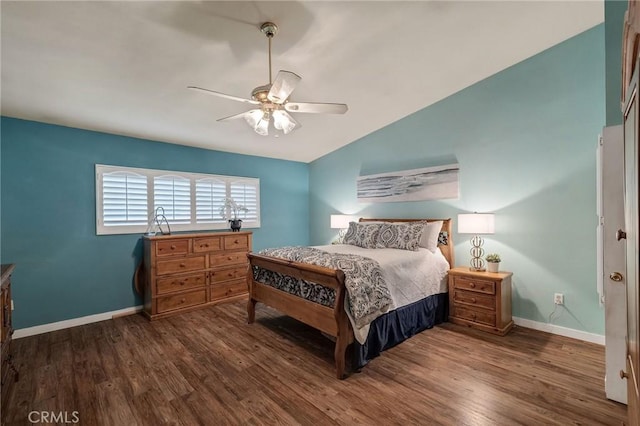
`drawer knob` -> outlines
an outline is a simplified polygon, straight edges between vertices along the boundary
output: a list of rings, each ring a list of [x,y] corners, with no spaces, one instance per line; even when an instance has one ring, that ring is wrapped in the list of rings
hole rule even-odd
[[[475,304],[477,302],[476,299],[477,298],[473,298],[472,297],[471,302]]]
[[[237,238],[234,242],[234,244],[239,244],[239,240]]]
[[[179,267],[180,266],[181,267],[185,267],[186,265],[184,262],[180,263]]]
[[[210,246],[208,245],[210,244],[206,243],[205,242],[204,247],[208,247],[207,248]]]
[[[182,298],[180,302],[181,303],[185,303],[186,299],[184,298]]]
[[[185,281],[180,281],[180,285],[183,285],[181,286],[185,285]]]
[[[471,288],[475,288],[476,287],[475,283],[470,283],[469,286]]]
[[[170,248],[172,250],[176,249],[176,246],[175,245],[171,245]]]
[[[471,315],[472,319],[476,319],[476,314],[473,314]]]
[[[228,258],[229,261],[233,260],[233,258],[234,257],[230,256]]]

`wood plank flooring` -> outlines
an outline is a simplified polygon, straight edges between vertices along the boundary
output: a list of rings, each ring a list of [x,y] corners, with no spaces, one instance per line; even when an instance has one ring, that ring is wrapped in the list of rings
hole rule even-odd
[[[607,400],[604,395],[604,347],[518,327],[503,338],[448,323],[425,332],[384,353],[359,372],[342,381],[334,379],[333,344],[316,331],[269,308],[258,305],[255,324],[247,325],[244,301],[220,305],[153,322],[136,315],[16,340],[13,351],[20,373],[1,415],[6,425],[27,425],[30,411],[67,412],[69,420],[76,410],[80,425],[164,425],[275,424],[322,425],[326,424],[525,425],[555,424],[618,425],[626,420],[626,406]]]

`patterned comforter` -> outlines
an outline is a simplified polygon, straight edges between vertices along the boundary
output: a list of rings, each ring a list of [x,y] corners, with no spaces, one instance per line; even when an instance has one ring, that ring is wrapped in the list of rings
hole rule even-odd
[[[360,329],[388,310],[392,302],[390,293],[378,262],[372,259],[360,255],[331,253],[311,247],[285,247],[262,250],[259,254],[286,259],[292,261],[317,265],[342,270],[345,275],[345,285],[347,290],[348,314],[355,328]],[[332,307],[335,303],[335,291],[330,288],[263,269],[255,266],[253,272],[255,280],[303,298],[323,305]]]

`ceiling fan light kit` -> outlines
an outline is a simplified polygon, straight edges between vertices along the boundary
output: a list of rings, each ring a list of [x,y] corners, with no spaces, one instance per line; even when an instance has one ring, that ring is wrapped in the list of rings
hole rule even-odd
[[[242,98],[194,86],[190,86],[187,88],[208,94],[258,106],[258,108],[216,120],[220,121],[227,121],[242,118],[250,125],[257,134],[264,136],[268,136],[270,123],[273,117],[273,127],[286,135],[302,126],[287,112],[343,114],[348,110],[347,104],[329,103],[308,103],[290,102],[289,97],[302,78],[296,74],[289,71],[280,70],[276,76],[275,80],[272,80],[271,53],[271,40],[277,34],[278,26],[271,22],[266,22],[261,25],[260,31],[267,36],[269,44],[268,56],[269,60],[269,84],[256,87],[251,91],[251,99]]]

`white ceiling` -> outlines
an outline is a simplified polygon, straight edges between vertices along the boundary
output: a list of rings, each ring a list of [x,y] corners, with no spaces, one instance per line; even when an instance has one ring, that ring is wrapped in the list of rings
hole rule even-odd
[[[197,147],[308,162],[337,149],[604,21],[603,1],[521,1],[307,2],[131,2],[1,1],[1,101],[2,115]],[[287,136],[257,136],[243,120],[220,123],[216,119],[251,109],[249,105],[186,90],[189,84],[248,98],[254,87],[268,83],[267,40],[259,30],[261,22],[274,21],[281,29],[273,41],[274,74],[280,69],[293,71],[303,78],[291,97],[291,101],[348,103],[349,111],[344,115],[293,114],[303,126]]]

